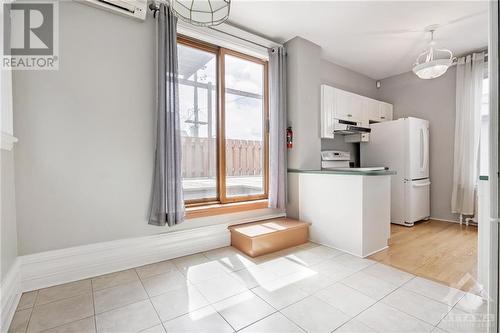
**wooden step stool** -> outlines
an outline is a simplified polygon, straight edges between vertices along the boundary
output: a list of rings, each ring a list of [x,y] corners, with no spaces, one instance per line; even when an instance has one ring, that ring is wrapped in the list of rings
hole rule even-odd
[[[295,246],[308,242],[309,236],[309,223],[287,218],[273,219],[250,223],[237,225],[229,227],[231,234],[231,245],[249,256],[254,257]]]

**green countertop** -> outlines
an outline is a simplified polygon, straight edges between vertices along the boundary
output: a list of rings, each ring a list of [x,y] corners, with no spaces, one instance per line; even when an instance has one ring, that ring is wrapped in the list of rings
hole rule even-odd
[[[364,171],[353,169],[352,171],[342,170],[306,170],[292,169],[288,169],[288,172],[293,173],[316,174],[321,174],[344,175],[349,175],[372,176],[378,176],[395,175],[396,171],[391,170],[371,171]]]

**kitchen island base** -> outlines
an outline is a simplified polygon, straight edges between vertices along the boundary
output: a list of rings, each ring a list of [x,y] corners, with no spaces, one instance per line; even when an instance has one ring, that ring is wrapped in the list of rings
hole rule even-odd
[[[390,235],[390,206],[391,198],[390,175],[354,175],[323,173],[319,172],[313,173],[302,172],[294,175],[298,177],[298,207],[300,221],[311,222],[310,231],[310,237],[311,241],[338,249],[360,257],[365,257],[387,248]]]

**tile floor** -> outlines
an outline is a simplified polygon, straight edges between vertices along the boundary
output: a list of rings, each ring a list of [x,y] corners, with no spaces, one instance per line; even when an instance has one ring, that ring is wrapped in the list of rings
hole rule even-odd
[[[433,282],[367,259],[361,259],[331,248],[309,243],[297,247],[254,259],[247,257],[231,247],[223,248],[84,280],[44,289],[23,294],[9,331],[13,333],[56,332],[134,332],[167,333],[182,332],[242,332],[246,333],[293,332],[486,332],[487,315],[485,302],[477,296]]]

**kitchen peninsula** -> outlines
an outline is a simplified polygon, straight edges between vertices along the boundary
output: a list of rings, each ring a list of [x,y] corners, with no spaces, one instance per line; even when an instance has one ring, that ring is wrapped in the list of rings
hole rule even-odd
[[[311,223],[310,230],[310,237],[311,241],[338,249],[360,257],[366,257],[387,247],[390,232],[391,175],[395,175],[395,171],[385,170],[372,171],[354,168],[350,170],[306,170],[288,169],[289,177],[298,194],[298,198],[295,198],[299,219]]]

